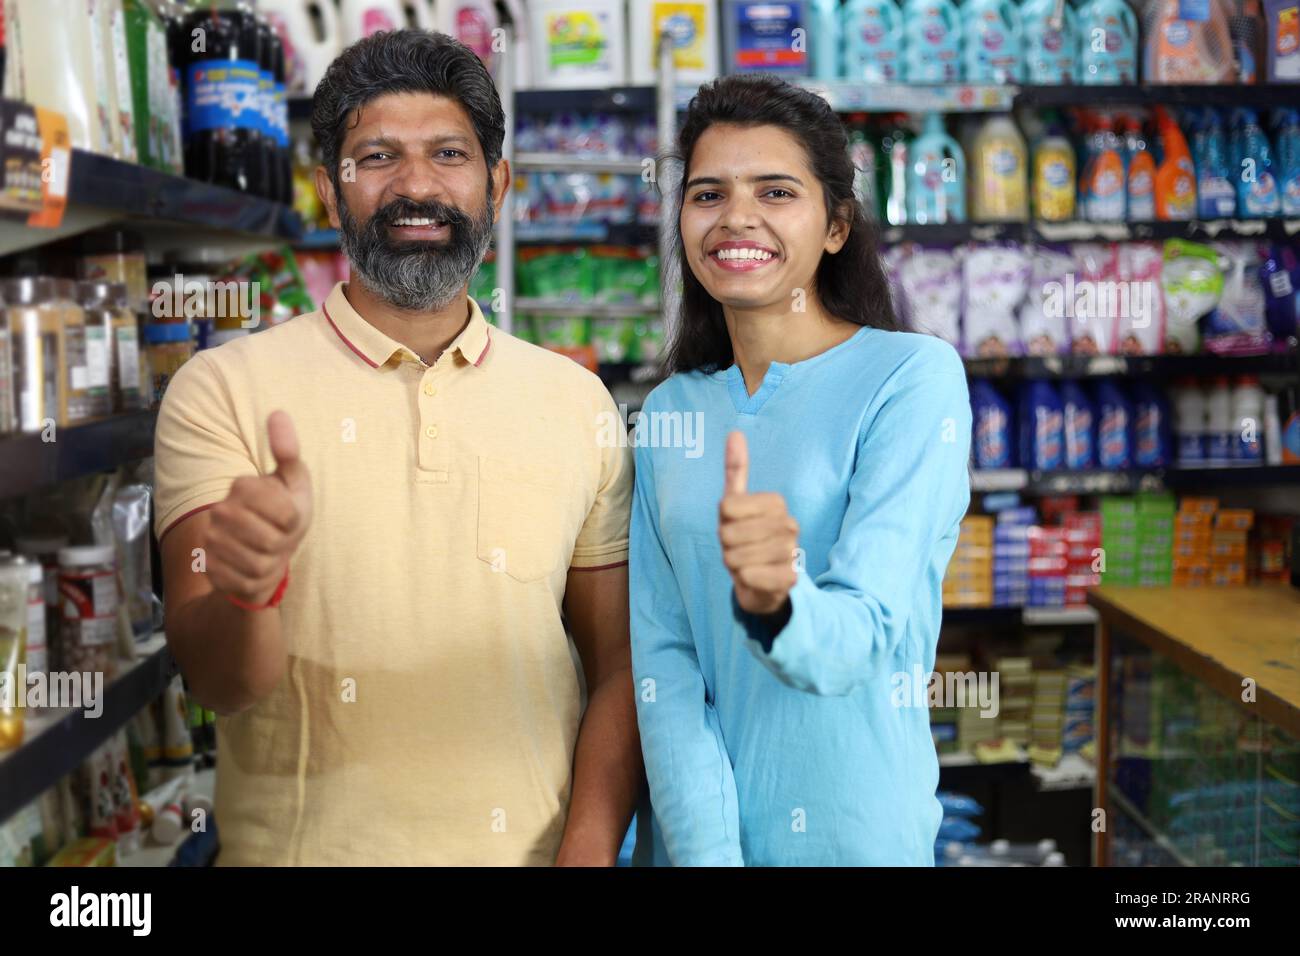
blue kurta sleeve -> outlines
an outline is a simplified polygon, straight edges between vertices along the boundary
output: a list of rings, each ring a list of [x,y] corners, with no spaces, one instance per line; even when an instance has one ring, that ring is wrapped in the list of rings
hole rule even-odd
[[[849,501],[838,537],[830,550],[828,567],[814,579],[801,570],[791,591],[786,622],[745,613],[731,596],[734,614],[749,639],[748,648],[776,676],[790,686],[821,695],[845,695],[853,692],[893,659],[904,634],[920,583],[934,562],[937,548],[946,548],[945,560],[951,555],[958,524],[969,503],[968,459],[971,436],[971,414],[965,376],[956,353],[945,346],[935,362],[901,364],[868,411],[849,488]]]
[[[632,654],[639,730],[653,807],[671,863],[675,865],[742,866],[736,784],[718,718],[702,675],[686,609],[662,540],[650,451],[636,448],[635,488],[631,522],[630,581]]]

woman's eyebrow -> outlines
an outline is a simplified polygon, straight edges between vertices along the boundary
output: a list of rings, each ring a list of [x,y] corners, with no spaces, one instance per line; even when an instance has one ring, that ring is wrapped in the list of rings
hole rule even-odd
[[[790,181],[800,186],[804,185],[802,181],[794,175],[782,173],[768,173],[748,177],[747,182],[754,183],[774,181]],[[722,185],[723,179],[716,177],[703,176],[693,178],[687,182],[684,188],[689,189],[699,185]]]

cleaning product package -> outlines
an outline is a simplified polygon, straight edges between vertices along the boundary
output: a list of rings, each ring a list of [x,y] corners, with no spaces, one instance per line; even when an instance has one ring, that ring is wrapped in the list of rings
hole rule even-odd
[[[848,0],[839,9],[839,33],[843,46],[843,69],[845,79],[881,83],[896,83],[902,81],[905,35],[901,10],[893,0]]]
[[[1143,22],[1144,50],[1143,77],[1146,82],[1158,84],[1220,84],[1234,82],[1234,46],[1229,24],[1229,10],[1226,0],[1151,0],[1146,4]]]
[[[905,0],[902,9],[904,32],[903,81],[913,84],[958,82],[963,79],[962,51],[963,47],[962,21],[957,7],[949,0]]]
[[[1064,301],[1067,278],[1075,273],[1075,263],[1066,247],[1036,246],[1031,250],[1029,279],[1026,295],[1018,310],[1021,337],[1026,354],[1042,356],[1063,354],[1069,350],[1070,327]]]
[[[1166,315],[1166,353],[1192,354],[1198,351],[1200,341],[1199,320],[1211,312],[1218,303],[1223,290],[1223,277],[1219,257],[1213,249],[1204,244],[1181,239],[1165,240],[1161,277]]]
[[[1266,298],[1258,271],[1259,247],[1253,242],[1234,241],[1214,244],[1213,248],[1225,261],[1222,291],[1217,306],[1205,320],[1204,347],[1206,351],[1222,355],[1257,355],[1268,353],[1271,339],[1265,318]]]
[[[1117,350],[1120,354],[1135,355],[1161,354],[1165,339],[1165,320],[1163,295],[1160,283],[1163,260],[1163,250],[1157,242],[1127,242],[1116,245],[1116,269],[1119,283],[1117,298],[1119,302],[1117,329]]]
[[[1013,0],[965,0],[960,10],[963,20],[964,77],[966,82],[980,84],[1003,84],[1019,82],[1023,79],[1023,29],[1020,9]]]
[[[945,130],[942,114],[935,112],[926,116],[922,132],[910,145],[910,161],[907,167],[906,200],[908,222],[920,224],[964,222],[966,218],[965,199],[966,169],[965,158],[960,146]]]
[[[1017,356],[1024,352],[1016,313],[1017,307],[1024,299],[1031,272],[1031,260],[1024,247],[1015,242],[981,244],[968,247],[961,251],[963,283],[962,326],[962,353],[968,356],[989,357]]]
[[[1077,15],[1069,0],[1025,0],[1020,10],[1024,47],[1024,78],[1027,83],[1039,85],[1068,84],[1074,81],[1076,48],[1078,43]]]
[[[1138,53],[1137,48],[1139,32],[1137,16],[1125,0],[1087,0],[1077,9],[1077,82],[1086,85],[1108,85],[1136,83],[1138,79]]]
[[[899,284],[906,302],[910,330],[935,334],[957,348],[962,344],[960,323],[962,290],[961,265],[950,250],[919,248],[898,266]]]

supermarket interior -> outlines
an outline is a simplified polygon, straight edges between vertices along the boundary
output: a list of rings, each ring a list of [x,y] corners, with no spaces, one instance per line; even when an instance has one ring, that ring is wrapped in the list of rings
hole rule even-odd
[[[565,355],[597,374],[627,417],[658,383],[681,284],[672,269],[677,184],[663,157],[699,84],[734,73],[772,72],[820,94],[841,118],[900,323],[951,343],[966,364],[972,419],[969,507],[942,587],[943,615],[930,688],[964,689],[929,703],[943,814],[934,853],[938,867],[1300,866],[1300,16],[1296,0],[210,0],[4,0],[0,242],[0,866],[212,866],[219,853],[217,716],[192,699],[163,634],[163,589],[153,510],[155,422],[171,376],[193,358],[317,309],[350,269],[318,192],[310,97],[328,66],[348,45],[380,30],[427,29],[454,35],[486,63],[502,96],[513,185],[469,293],[495,329]],[[990,712],[982,680],[991,674],[998,700]],[[631,865],[635,824],[618,861]]]

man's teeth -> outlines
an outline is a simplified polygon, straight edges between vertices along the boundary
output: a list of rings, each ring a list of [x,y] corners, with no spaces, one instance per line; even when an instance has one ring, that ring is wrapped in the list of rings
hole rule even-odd
[[[721,260],[732,260],[751,259],[764,261],[774,257],[771,252],[755,248],[730,248],[717,250],[714,255]]]
[[[441,226],[446,224],[442,221],[426,218],[412,218],[408,217],[394,220],[393,225],[400,227],[407,226],[421,227],[426,226]]]

